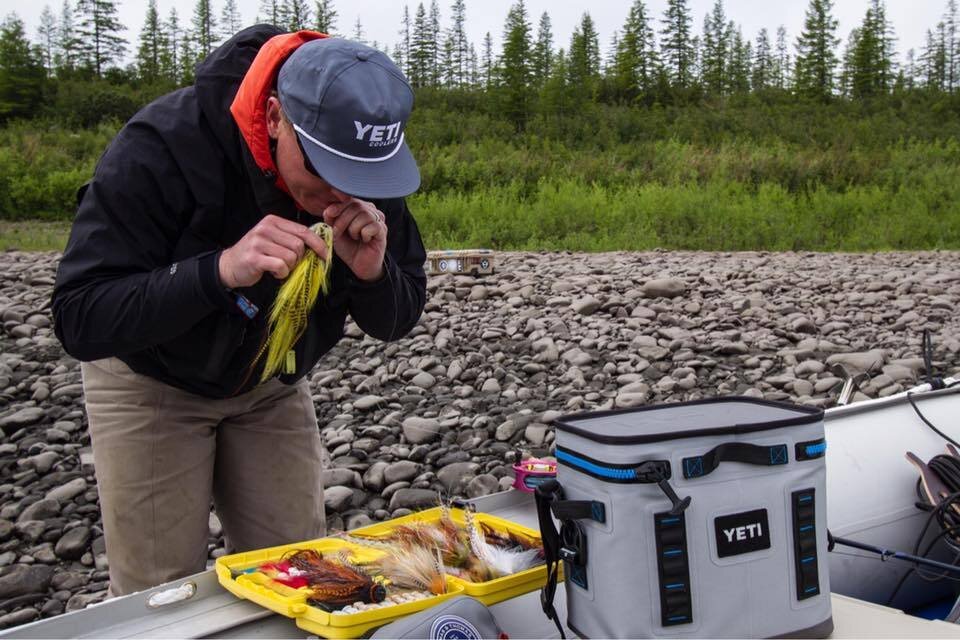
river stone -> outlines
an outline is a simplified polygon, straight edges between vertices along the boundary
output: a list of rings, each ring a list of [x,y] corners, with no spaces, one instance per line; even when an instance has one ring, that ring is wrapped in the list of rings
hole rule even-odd
[[[84,478],[76,478],[64,484],[53,489],[46,494],[45,499],[50,500],[56,500],[59,502],[64,502],[72,499],[87,490],[88,484]]]
[[[594,297],[588,295],[572,302],[570,306],[577,313],[583,316],[589,316],[594,314],[601,306],[601,302]]]
[[[437,478],[449,494],[459,493],[459,489],[477,474],[480,470],[480,465],[476,463],[463,461],[464,462],[455,462],[440,469],[437,473]]]
[[[384,482],[391,484],[402,481],[411,480],[419,474],[421,466],[418,463],[407,460],[403,460],[391,464],[384,470],[383,474]]]
[[[686,292],[686,286],[684,282],[677,278],[663,278],[647,281],[641,288],[643,295],[648,298],[656,298],[658,297],[671,298],[681,295]]]
[[[90,542],[91,533],[89,527],[79,526],[69,530],[57,540],[57,545],[54,550],[58,557],[67,560],[79,560],[87,549],[87,546]]]
[[[324,504],[327,510],[337,512],[343,511],[350,507],[354,494],[352,488],[341,486],[333,486],[324,489]]]
[[[35,608],[27,607],[2,616],[0,616],[0,629],[5,629],[28,623],[37,619],[40,614]]]
[[[0,418],[0,430],[8,434],[13,433],[15,430],[35,424],[44,418],[46,414],[44,410],[38,407],[28,407],[15,412],[13,414]]]
[[[426,389],[431,389],[436,383],[436,378],[428,372],[421,371],[412,378],[410,382],[414,385]]]
[[[468,484],[465,491],[466,496],[472,499],[492,494],[499,490],[499,480],[494,476],[490,474],[482,474],[473,478]]]
[[[435,491],[420,489],[404,488],[395,492],[391,498],[389,508],[391,512],[401,509],[409,509],[413,510],[433,507],[438,505],[438,496]]]
[[[60,504],[58,500],[48,498],[36,502],[30,505],[23,510],[18,517],[16,521],[21,522],[33,520],[43,520],[54,517],[60,513]]]
[[[384,474],[385,470],[388,466],[388,463],[381,461],[377,461],[364,472],[362,479],[364,487],[372,491],[377,492],[381,491],[385,485],[385,478]]]
[[[826,361],[827,365],[842,364],[852,374],[873,371],[879,371],[886,360],[884,353],[878,349],[863,352],[843,353],[834,354],[828,357]]]
[[[409,444],[419,444],[433,441],[439,437],[442,429],[439,420],[412,416],[403,420],[402,427],[404,436]]]
[[[45,565],[19,565],[14,565],[0,576],[0,599],[5,599],[33,593],[45,593],[50,584],[54,571],[53,567]]]
[[[510,441],[514,436],[517,433],[525,428],[524,424],[511,419],[508,419],[498,426],[495,433],[495,438],[499,441]]]
[[[364,411],[370,410],[378,407],[385,403],[385,399],[383,397],[376,395],[367,395],[360,398],[353,403],[356,409]]]
[[[332,468],[322,470],[323,487],[343,486],[350,487],[354,486],[355,474],[356,472],[351,469],[345,468]]]

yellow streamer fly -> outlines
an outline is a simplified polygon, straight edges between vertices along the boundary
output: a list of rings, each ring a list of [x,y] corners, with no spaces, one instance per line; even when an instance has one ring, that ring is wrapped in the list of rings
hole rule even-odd
[[[320,221],[309,228],[324,240],[328,253],[328,259],[322,259],[312,250],[307,248],[303,256],[281,287],[271,308],[269,318],[268,337],[254,361],[254,366],[266,352],[267,358],[260,382],[265,382],[274,376],[284,365],[290,352],[307,327],[309,315],[321,290],[326,295],[329,290],[329,273],[332,262],[333,240],[333,228]]]

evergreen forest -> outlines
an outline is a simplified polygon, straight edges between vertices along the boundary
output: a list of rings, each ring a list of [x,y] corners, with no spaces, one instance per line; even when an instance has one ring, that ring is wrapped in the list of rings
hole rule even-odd
[[[468,39],[466,0],[441,7],[436,0],[403,6],[395,42],[368,41],[361,20],[341,25],[333,0],[262,0],[257,16],[241,16],[235,0],[198,0],[190,17],[149,0],[136,41],[126,41],[116,0],[64,0],[60,7],[45,7],[34,34],[14,12],[0,22],[0,221],[69,221],[74,213],[76,189],[91,177],[98,157],[124,122],[152,99],[193,82],[193,67],[232,34],[250,24],[268,22],[289,30],[312,29],[365,42],[386,52],[402,67],[416,92],[416,108],[406,136],[423,173],[422,188],[409,201],[429,248],[476,247],[589,251],[653,249],[859,251],[960,248],[960,41],[957,0],[945,0],[941,21],[929,27],[922,50],[901,51],[884,0],[863,0],[862,21],[848,34],[840,34],[832,0],[808,0],[801,33],[791,34],[779,24],[746,34],[720,0],[703,17],[694,15],[687,0],[669,0],[655,13],[646,0],[625,1],[622,27],[602,41],[588,10],[570,34],[554,33],[549,13],[531,16],[523,0],[511,5],[499,33],[486,33],[480,43]]]

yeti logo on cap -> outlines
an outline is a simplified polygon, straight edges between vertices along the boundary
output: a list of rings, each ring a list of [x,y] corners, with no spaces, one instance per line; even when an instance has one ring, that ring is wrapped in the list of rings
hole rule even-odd
[[[356,128],[356,141],[363,141],[368,138],[370,147],[377,147],[390,146],[396,143],[400,135],[402,122],[395,122],[388,125],[379,125],[365,124],[355,119],[354,124]]]
[[[470,622],[463,618],[455,615],[445,615],[437,618],[432,624],[429,637],[432,640],[481,640],[482,637],[479,631]]]

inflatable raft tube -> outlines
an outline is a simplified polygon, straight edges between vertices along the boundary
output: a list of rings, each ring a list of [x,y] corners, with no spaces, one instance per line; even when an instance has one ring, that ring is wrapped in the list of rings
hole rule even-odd
[[[944,439],[924,424],[912,407],[905,392],[885,398],[866,401],[826,410],[827,526],[835,536],[847,538],[889,549],[911,552],[929,515],[916,507],[918,471],[905,458],[905,452],[912,451],[925,461],[946,451]],[[837,593],[881,604],[886,603],[911,565],[895,560],[882,561],[878,556],[838,546],[830,556],[830,589]],[[913,399],[925,417],[941,431],[960,442],[960,386],[934,391],[926,384],[911,391]],[[894,605],[898,608],[914,608],[952,594],[956,581],[927,582],[914,572],[898,591]],[[958,560],[941,544],[929,557],[947,562]],[[934,521],[925,540],[929,540],[941,530]]]

